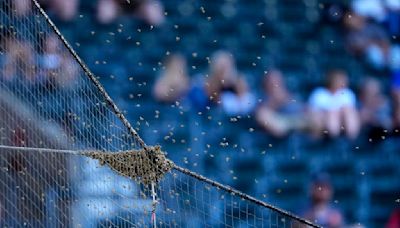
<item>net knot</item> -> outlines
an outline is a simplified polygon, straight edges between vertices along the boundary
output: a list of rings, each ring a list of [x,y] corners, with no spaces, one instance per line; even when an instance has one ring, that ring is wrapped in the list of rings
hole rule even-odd
[[[107,152],[95,151],[83,152],[82,154],[86,156],[99,161],[100,165],[107,165],[114,171],[123,176],[128,177],[136,181],[145,185],[150,185],[152,182],[157,183],[162,179],[164,175],[174,167],[174,163],[170,160],[166,158],[165,154],[159,145],[154,146],[148,146],[145,148],[138,150],[132,150],[120,152]]]

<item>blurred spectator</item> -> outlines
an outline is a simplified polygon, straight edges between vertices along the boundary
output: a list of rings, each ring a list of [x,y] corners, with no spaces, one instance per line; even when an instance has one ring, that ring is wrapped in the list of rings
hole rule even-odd
[[[165,65],[165,69],[157,80],[153,88],[153,93],[155,97],[158,101],[167,102],[174,102],[178,100],[188,91],[189,87],[189,78],[187,70],[187,66],[185,58],[181,55],[175,54],[176,55],[169,56],[166,61]]]
[[[26,25],[27,21],[36,20],[33,18],[32,7],[32,1],[26,0],[9,0],[7,1],[2,1],[3,3],[2,10],[12,10],[13,14],[5,17],[2,20],[1,28],[0,29],[4,31],[4,29],[9,30],[5,33],[12,34],[16,38],[23,40],[31,40],[33,37],[25,35],[32,32],[32,24]]]
[[[352,9],[356,14],[366,18],[371,19],[376,22],[381,23],[387,25],[388,30],[391,35],[398,35],[400,30],[400,1],[396,0],[353,0],[352,5]]]
[[[315,136],[321,135],[325,130],[329,136],[334,137],[338,136],[343,128],[345,133],[349,138],[354,139],[359,134],[360,122],[356,107],[356,98],[354,93],[348,87],[348,80],[347,75],[344,71],[338,70],[332,70],[327,73],[327,82],[326,87],[321,87],[314,90],[309,99],[310,116],[312,124],[311,125]]]
[[[389,64],[390,48],[390,44],[388,34],[384,31],[382,27],[372,23],[369,23],[366,17],[359,15],[355,13],[347,13],[344,18],[345,27],[347,28],[346,45],[349,51],[354,54],[360,56],[364,58],[376,68],[381,69],[385,67]]]
[[[79,0],[50,0],[52,1],[48,1],[49,6],[51,10],[55,13],[58,18],[63,21],[71,21],[75,19],[78,13],[79,7]]]
[[[100,23],[107,24],[112,23],[119,16],[122,11],[128,14],[132,14],[136,17],[142,20],[151,25],[157,26],[162,24],[164,21],[164,11],[162,3],[158,1],[154,0],[133,0],[129,1],[123,0],[99,0],[97,7],[97,18]]]
[[[396,36],[400,35],[400,1],[396,0],[386,0],[386,7],[388,12],[387,21],[387,25],[390,35],[395,36]]]
[[[23,78],[32,83],[36,82],[36,78],[34,60],[34,50],[30,43],[25,41],[18,40],[10,34],[10,37],[6,38],[4,42],[5,50],[5,60],[3,70],[3,78],[7,81],[12,81],[19,77]]]
[[[373,39],[380,40],[384,40],[388,38],[385,32],[381,27],[374,25],[368,24],[368,20],[364,17],[353,12],[347,12],[344,17],[344,25],[347,30],[346,39],[346,45],[350,52],[357,55],[362,55],[367,47]]]
[[[15,10],[17,16],[24,17],[22,16],[27,16],[30,12],[32,5],[31,1],[29,0],[13,0],[13,6]]]
[[[367,77],[362,84],[360,90],[359,98],[360,98],[359,104],[359,108],[361,125],[365,128],[369,129],[369,133],[375,134],[374,132],[381,134],[383,130],[391,128],[390,104],[388,98],[383,94],[380,82],[376,79],[369,77]]]
[[[161,25],[164,21],[164,10],[163,5],[158,1],[152,0],[148,0],[146,1],[142,1],[142,3],[138,5],[137,11],[135,11],[135,15],[143,20],[147,23],[154,26]]]
[[[353,0],[352,4],[351,5],[353,11],[357,14],[361,16],[373,19],[378,22],[382,22],[386,19],[387,15],[385,3],[385,0]]]
[[[71,57],[65,53],[63,53],[61,47],[61,43],[58,37],[54,34],[49,34],[44,38],[43,43],[43,52],[40,56],[40,64],[43,75],[49,86],[59,86],[65,88],[72,86],[72,84],[77,83],[77,80],[73,80],[77,77],[79,68]]]
[[[43,41],[43,52],[41,56],[40,57],[40,62],[41,68],[47,71],[49,77],[51,75],[51,71],[56,69],[60,67],[61,62],[61,58],[62,58],[59,53],[60,51],[60,42],[57,36],[55,35],[47,35]]]
[[[392,85],[393,112],[393,127],[398,130],[400,129],[400,73],[398,72],[397,72],[393,74]]]
[[[200,111],[204,110],[213,104],[220,104],[225,113],[229,115],[235,115],[246,114],[253,110],[255,99],[253,95],[249,90],[247,83],[245,80],[244,76],[240,75],[236,68],[234,59],[231,53],[224,51],[217,51],[210,60],[210,70],[208,75],[206,75],[206,81],[201,77],[195,77],[188,95],[188,99],[194,108]]]
[[[247,114],[253,109],[255,102],[255,98],[249,89],[244,76],[240,75],[236,68],[236,66],[232,54],[224,51],[219,51],[214,54],[211,60],[209,79],[206,84],[208,93],[211,100],[221,105],[226,114],[231,115]]]
[[[400,24],[398,20],[400,16],[399,4],[393,3],[389,1],[371,0],[358,0],[353,2],[353,11],[346,14],[344,18],[344,23],[347,30],[346,44],[349,51],[363,58],[375,69],[380,70],[387,69],[396,70],[400,69],[400,47],[397,45],[391,45],[390,40],[390,35],[395,35],[399,33],[399,29],[396,27]],[[388,30],[385,30],[383,25],[377,22],[387,25]],[[370,18],[374,18],[375,20],[371,22]]]
[[[114,0],[99,0],[98,4],[97,5],[97,12],[96,17],[99,23],[104,24],[108,24],[113,22],[117,17],[120,13],[121,10],[120,9],[116,1]]]
[[[386,228],[399,228],[400,226],[400,209],[398,209],[394,211],[391,215],[387,224],[386,223]]]
[[[301,105],[295,101],[293,97],[288,91],[281,72],[278,70],[271,70],[265,75],[263,84],[264,96],[263,102],[256,112],[256,118],[258,123],[268,132],[277,137],[285,137],[292,130],[298,130],[305,127],[305,123]]]
[[[333,189],[330,182],[329,177],[325,174],[319,174],[313,179],[310,189],[310,197],[311,201],[309,206],[303,211],[302,216],[311,221],[314,221],[321,226],[327,228],[339,228],[344,226],[343,216],[342,216],[341,212],[333,207],[330,202],[331,202],[333,194]]]

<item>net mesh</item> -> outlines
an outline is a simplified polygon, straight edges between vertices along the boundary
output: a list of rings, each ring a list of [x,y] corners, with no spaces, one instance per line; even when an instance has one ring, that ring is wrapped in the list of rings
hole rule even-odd
[[[176,168],[171,170],[173,163],[158,156],[155,147],[146,147],[136,133],[115,108],[109,99],[87,74],[86,70],[64,44],[35,1],[27,0],[23,3],[31,6],[24,11],[17,11],[13,0],[0,0],[0,42],[1,46],[0,59],[1,68],[0,81],[0,227],[7,227],[216,227],[302,227],[305,223],[286,214],[261,205],[211,182],[202,180],[193,175],[189,175]]]

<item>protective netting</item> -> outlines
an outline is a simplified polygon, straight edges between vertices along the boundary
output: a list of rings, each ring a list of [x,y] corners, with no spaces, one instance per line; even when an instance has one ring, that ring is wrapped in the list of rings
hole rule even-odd
[[[1,46],[0,59],[1,69],[0,76],[0,227],[148,227],[152,226],[161,227],[301,227],[310,223],[218,184],[181,169],[165,158],[159,147],[147,147],[102,89],[92,75],[63,41],[36,1],[26,0],[25,4],[30,5],[26,11],[17,11],[13,0],[1,0],[0,11],[0,40]]]

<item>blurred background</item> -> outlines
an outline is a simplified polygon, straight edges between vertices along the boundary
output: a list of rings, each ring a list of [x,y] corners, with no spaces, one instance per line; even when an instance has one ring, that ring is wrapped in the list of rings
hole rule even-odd
[[[365,227],[400,227],[400,37],[400,0],[394,0],[195,0],[67,0],[40,0],[41,4],[69,42],[98,78],[135,128],[148,144],[160,144],[175,163],[227,184],[279,207],[293,212],[328,227],[360,226]],[[32,56],[40,56],[43,70],[55,69],[68,71],[62,85],[74,82],[74,66],[69,59],[61,58],[56,37],[47,37],[42,44],[43,53],[37,53],[27,45],[17,45],[6,39],[1,42],[10,42],[4,52],[24,64],[28,64]],[[23,15],[31,9],[31,0],[13,0],[16,13]],[[29,84],[46,84],[50,78],[29,76]],[[12,80],[13,72],[7,71],[7,61],[3,61],[3,80]],[[73,122],[73,117],[65,116],[59,123]],[[77,107],[87,105],[76,100]],[[20,55],[13,55],[13,50],[18,50]]]

